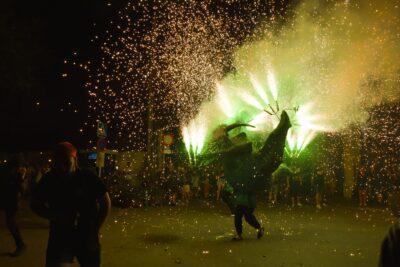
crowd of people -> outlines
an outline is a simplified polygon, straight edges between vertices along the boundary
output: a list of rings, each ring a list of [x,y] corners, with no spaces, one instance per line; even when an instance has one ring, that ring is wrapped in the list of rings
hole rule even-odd
[[[111,203],[106,184],[92,172],[79,168],[77,161],[77,149],[69,143],[65,142],[57,145],[55,149],[52,162],[46,162],[33,168],[27,166],[19,158],[13,158],[0,167],[0,207],[5,213],[6,225],[15,241],[16,250],[9,255],[16,257],[21,255],[27,248],[17,223],[18,204],[20,196],[24,193],[29,196],[31,209],[39,216],[49,220],[50,227],[46,258],[46,267],[68,266],[77,258],[81,266],[100,266],[100,251],[99,231],[107,216]],[[257,230],[257,239],[264,235],[264,229],[253,214],[256,206],[255,194],[247,192],[234,192],[225,175],[221,165],[212,165],[195,168],[181,164],[177,165],[171,160],[167,160],[163,172],[159,174],[156,186],[161,194],[153,194],[148,183],[142,185],[147,197],[159,203],[173,205],[180,203],[187,205],[194,199],[204,199],[208,204],[214,201],[225,202],[234,216],[234,224],[237,234],[233,240],[242,240],[242,219]],[[299,166],[288,166],[283,162],[276,171],[269,177],[266,189],[260,192],[263,201],[273,205],[283,204],[293,207],[300,207],[305,204],[312,204],[319,210],[327,203],[328,187],[323,167],[318,167],[306,176]],[[372,175],[374,168],[361,167],[355,182],[354,192],[363,208],[375,199],[377,203],[389,203],[392,196],[397,192],[399,201],[400,197],[394,180],[392,190],[379,190],[384,187],[373,187]],[[399,225],[395,224],[382,244],[381,261],[397,261],[393,238],[399,236]],[[230,203],[234,194],[235,204]],[[396,206],[400,207],[400,201]]]
[[[390,171],[385,171],[388,173],[385,173],[383,168],[377,168],[376,164],[372,164],[370,165],[362,165],[359,170],[355,185],[357,192],[360,207],[365,207],[371,204],[383,205],[386,206],[389,204],[389,200],[393,192],[400,188],[399,178],[398,180],[399,170],[393,165]]]
[[[269,177],[266,189],[258,193],[270,206],[283,205],[288,205],[292,207],[300,207],[304,205],[313,205],[319,210],[328,204],[328,202],[340,199],[343,195],[340,188],[340,179],[333,180],[325,171],[323,167],[317,167],[312,170],[304,171],[298,166],[292,166],[282,163],[278,169]],[[159,194],[164,201],[156,201],[154,202],[174,205],[180,202],[187,203],[192,199],[200,199],[220,201],[223,192],[227,184],[222,168],[218,166],[195,168],[181,164],[176,165],[170,159],[166,164],[164,172],[159,174],[160,180],[155,185],[163,190]],[[391,193],[398,187],[396,179],[389,179],[386,177],[374,176],[373,167],[367,172],[365,167],[360,167],[354,179],[353,194],[353,199],[358,201],[360,207],[373,206],[388,206]],[[154,199],[158,194],[154,194]]]
[[[159,175],[161,178],[156,185],[161,187],[163,192],[159,192],[164,204],[176,205],[179,201],[187,204],[192,199],[199,199],[220,201],[227,184],[223,169],[219,166],[216,166],[197,168],[181,165],[176,166],[172,161],[167,161],[164,172]],[[315,205],[317,209],[321,209],[327,203],[327,195],[332,195],[332,189],[327,186],[325,182],[325,176],[322,170],[318,169],[308,177],[304,177],[304,175],[298,167],[293,170],[283,163],[271,176],[268,180],[267,189],[257,193],[268,203],[272,206],[280,204],[287,204],[293,207],[301,207],[304,203]],[[157,194],[152,197],[156,198]],[[161,201],[154,201],[158,203]]]

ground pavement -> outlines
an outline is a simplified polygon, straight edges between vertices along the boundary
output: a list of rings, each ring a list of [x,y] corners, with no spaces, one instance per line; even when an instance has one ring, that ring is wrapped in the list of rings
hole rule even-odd
[[[133,266],[301,266],[377,266],[380,243],[393,219],[388,212],[382,209],[370,208],[363,210],[347,205],[331,205],[319,212],[309,206],[292,209],[284,206],[273,208],[262,205],[256,210],[256,214],[260,219],[266,230],[266,234],[263,239],[257,241],[255,231],[244,223],[244,242],[232,242],[233,230],[233,219],[223,205],[209,206],[204,203],[196,203],[189,206],[142,208],[138,209],[114,209],[102,231],[103,265],[120,267]],[[28,246],[26,253],[19,258],[10,258],[5,253],[13,249],[11,237],[5,229],[3,214],[0,215],[0,267],[31,267],[44,266],[44,258],[47,234],[47,223],[34,215],[26,208],[20,212],[21,230]]]

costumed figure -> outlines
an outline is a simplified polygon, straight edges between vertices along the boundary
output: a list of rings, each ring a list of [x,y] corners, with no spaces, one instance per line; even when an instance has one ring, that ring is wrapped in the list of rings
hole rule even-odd
[[[251,125],[245,124],[235,124],[228,126],[221,126],[213,133],[214,141],[212,145],[212,149],[214,153],[207,155],[207,162],[222,162],[225,178],[227,183],[221,195],[222,198],[235,216],[235,226],[237,235],[235,240],[242,240],[242,221],[243,217],[253,227],[257,229],[257,238],[263,237],[264,230],[256,218],[253,213],[256,206],[256,191],[265,189],[269,178],[282,162],[286,137],[288,131],[291,126],[290,120],[286,111],[282,111],[279,125],[273,130],[259,151],[253,152],[253,147],[252,142],[248,141],[246,134],[243,132],[229,139],[228,133],[232,130],[239,127],[252,127]]]

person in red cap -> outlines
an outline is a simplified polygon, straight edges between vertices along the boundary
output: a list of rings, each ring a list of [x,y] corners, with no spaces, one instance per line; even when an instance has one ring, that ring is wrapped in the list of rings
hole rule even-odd
[[[51,267],[70,266],[74,261],[76,257],[81,267],[93,267],[100,266],[100,254],[99,231],[107,216],[111,205],[110,199],[104,184],[96,175],[89,171],[78,167],[77,158],[77,150],[71,143],[63,142],[57,145],[54,150],[54,164],[52,170],[45,175],[43,177],[37,186],[32,198],[31,207],[34,212],[50,221],[50,230],[46,256],[46,267]]]

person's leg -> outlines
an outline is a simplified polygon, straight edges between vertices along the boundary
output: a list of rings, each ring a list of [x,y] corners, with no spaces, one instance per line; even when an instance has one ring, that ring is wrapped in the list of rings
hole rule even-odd
[[[55,242],[49,241],[51,240],[49,237],[48,248],[47,246],[46,257],[46,262],[45,267],[72,267],[73,265],[73,260],[74,258],[72,250],[70,248],[66,248],[62,247]]]
[[[243,238],[242,237],[242,218],[244,213],[244,209],[243,206],[238,205],[235,209],[235,213],[234,220],[236,232],[239,239]]]
[[[207,201],[208,200],[209,194],[209,189],[210,191],[208,184],[206,187],[205,185],[204,192],[204,197]]]
[[[325,192],[325,189],[320,192],[321,205],[325,207],[328,204]]]
[[[186,193],[184,187],[182,190],[182,201],[185,202],[186,202]]]
[[[77,258],[80,265],[80,267],[100,267],[101,263],[101,253],[100,249],[97,249],[93,250],[86,250],[79,252]]]
[[[321,209],[322,205],[321,207],[321,195],[317,190],[316,197],[316,207],[319,209]]]
[[[62,263],[48,262],[50,263],[46,263],[46,267],[71,267],[74,265],[71,263]]]
[[[15,209],[9,209],[5,211],[6,225],[11,234],[12,235],[16,245],[16,249],[14,253],[12,253],[12,256],[18,256],[23,252],[25,248],[25,244],[24,243],[17,224],[16,218],[16,214],[17,210]]]
[[[253,213],[254,212],[254,208],[245,208],[244,212],[244,216],[247,223],[256,229],[257,229],[257,238],[260,239],[264,234],[264,230],[261,226],[257,219]]]
[[[221,188],[219,184],[217,186],[216,197],[217,202],[220,198],[220,196]]]
[[[366,190],[363,189],[362,192],[362,206],[365,207],[367,206],[367,197]]]
[[[301,202],[302,192],[302,187],[300,183],[298,183],[297,187],[296,196],[297,196],[296,198],[297,206],[300,206],[298,207],[302,206]]]
[[[244,217],[247,223],[257,230],[261,228],[261,226],[260,224],[253,213],[254,211],[254,209],[252,208],[247,208],[247,206],[244,210]]]
[[[368,196],[369,198],[368,193],[368,192],[366,189],[364,195],[365,195],[364,200],[364,205],[366,208],[368,201]]]
[[[274,204],[278,204],[278,198],[279,188],[278,186],[274,186],[273,193],[273,198]]]
[[[300,208],[302,205],[301,200],[301,196],[297,196],[297,204]]]

